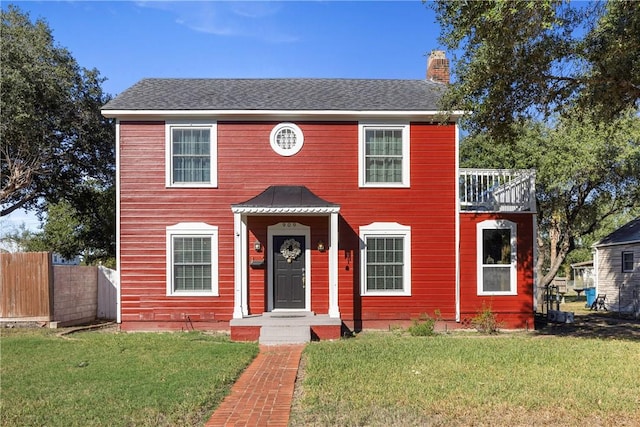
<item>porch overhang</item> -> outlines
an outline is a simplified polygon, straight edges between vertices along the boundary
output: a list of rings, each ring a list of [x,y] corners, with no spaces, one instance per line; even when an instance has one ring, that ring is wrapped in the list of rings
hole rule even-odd
[[[340,209],[339,205],[327,201],[319,197],[312,192],[305,186],[279,186],[271,186],[258,195],[244,202],[232,205],[232,212],[236,214],[268,215],[277,214],[291,214],[289,215],[301,214],[320,215],[325,214],[338,213]]]
[[[338,300],[338,218],[340,206],[317,196],[305,186],[289,186],[275,185],[269,187],[256,196],[244,202],[231,205],[231,209],[234,214],[234,307],[233,318],[238,319],[248,316],[248,279],[247,275],[248,261],[248,217],[259,215],[279,215],[286,216],[301,215],[328,216],[328,222],[329,237],[328,248],[329,306],[328,317],[340,319]]]

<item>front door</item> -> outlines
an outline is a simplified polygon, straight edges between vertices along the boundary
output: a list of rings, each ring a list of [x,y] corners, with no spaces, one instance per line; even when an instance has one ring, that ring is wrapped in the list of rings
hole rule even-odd
[[[305,249],[306,245],[305,236],[297,235],[289,235],[285,236],[273,236],[273,291],[274,309],[305,309]]]

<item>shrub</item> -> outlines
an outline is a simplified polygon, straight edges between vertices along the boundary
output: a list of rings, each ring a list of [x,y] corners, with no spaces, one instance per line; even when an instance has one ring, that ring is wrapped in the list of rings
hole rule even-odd
[[[476,316],[472,318],[471,323],[476,330],[481,333],[488,334],[493,334],[497,333],[500,327],[502,327],[502,323],[498,321],[497,317],[492,311],[491,306],[486,306],[483,302],[482,308],[478,312]]]
[[[418,319],[414,319],[412,326],[408,327],[408,332],[413,336],[431,336],[435,334],[435,327],[436,319],[431,317],[428,314],[424,313]]]

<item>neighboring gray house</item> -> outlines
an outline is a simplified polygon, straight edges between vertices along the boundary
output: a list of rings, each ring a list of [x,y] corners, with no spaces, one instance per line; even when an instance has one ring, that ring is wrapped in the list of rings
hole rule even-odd
[[[606,306],[609,310],[630,313],[634,313],[636,317],[640,317],[640,216],[624,225],[595,244],[594,264],[597,294],[606,294]]]

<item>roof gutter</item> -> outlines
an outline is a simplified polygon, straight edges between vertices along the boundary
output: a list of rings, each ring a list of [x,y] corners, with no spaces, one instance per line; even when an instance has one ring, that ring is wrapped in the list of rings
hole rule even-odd
[[[280,119],[284,117],[309,118],[360,118],[364,117],[375,118],[387,118],[391,117],[417,119],[423,120],[428,116],[435,122],[446,118],[449,122],[458,120],[465,112],[457,111],[446,112],[429,110],[425,111],[413,111],[409,110],[395,111],[336,110],[208,110],[146,110],[104,109],[100,111],[102,115],[108,118],[133,119],[139,120],[144,118],[183,117],[215,116],[219,118],[238,119],[254,118],[266,119],[275,118]]]

